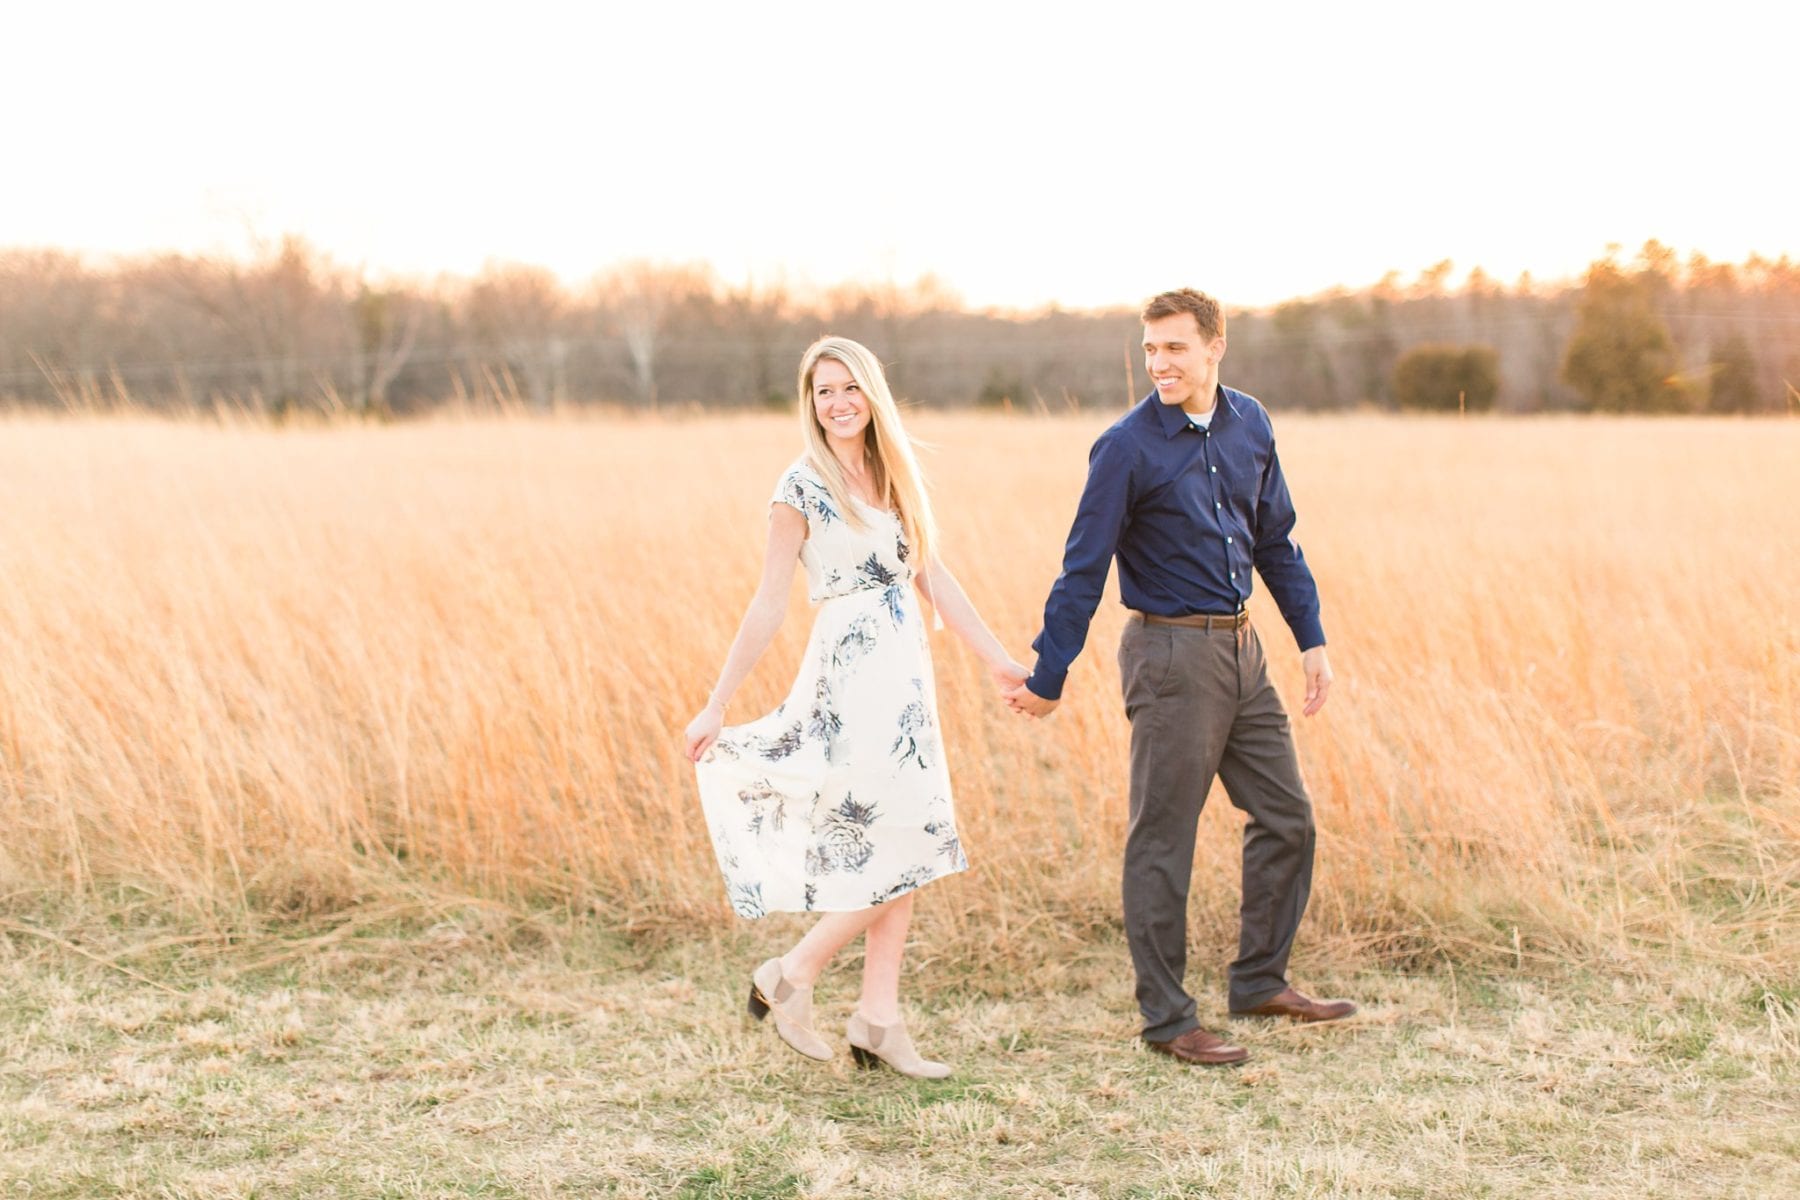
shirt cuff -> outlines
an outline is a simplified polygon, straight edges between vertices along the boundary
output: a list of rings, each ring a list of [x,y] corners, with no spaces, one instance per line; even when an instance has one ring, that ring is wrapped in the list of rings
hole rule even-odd
[[[1325,645],[1326,641],[1321,622],[1316,616],[1290,626],[1301,652]]]
[[[1034,672],[1025,682],[1026,689],[1043,699],[1050,700],[1060,700],[1066,677],[1067,671],[1052,671],[1040,662]]]

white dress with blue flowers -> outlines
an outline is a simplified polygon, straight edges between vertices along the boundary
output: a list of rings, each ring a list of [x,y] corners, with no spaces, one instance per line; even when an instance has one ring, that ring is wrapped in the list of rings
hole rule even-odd
[[[864,529],[853,528],[840,512],[820,477],[804,457],[786,470],[771,500],[800,510],[809,528],[801,553],[817,615],[797,677],[787,699],[769,715],[724,730],[697,767],[700,796],[731,904],[740,915],[753,918],[777,911],[851,911],[877,905],[968,866],[957,832],[937,715],[932,663],[903,528],[896,515],[859,502]]]

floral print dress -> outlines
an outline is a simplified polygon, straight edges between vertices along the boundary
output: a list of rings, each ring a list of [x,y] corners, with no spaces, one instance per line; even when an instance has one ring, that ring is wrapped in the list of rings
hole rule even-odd
[[[770,503],[786,503],[804,515],[809,531],[801,553],[817,614],[797,677],[787,699],[772,712],[747,724],[725,728],[696,768],[701,800],[731,904],[745,918],[777,911],[851,911],[877,905],[968,866],[957,832],[936,707],[931,659],[903,529],[897,515],[858,502],[865,529],[853,528],[838,509],[822,479],[803,456],[782,476]]]

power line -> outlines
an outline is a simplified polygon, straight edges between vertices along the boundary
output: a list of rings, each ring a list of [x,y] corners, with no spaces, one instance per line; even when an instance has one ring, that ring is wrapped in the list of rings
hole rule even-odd
[[[189,380],[200,383],[226,376],[274,372],[314,376],[353,372],[360,376],[388,366],[398,374],[459,365],[468,369],[578,367],[592,373],[591,353],[615,351],[623,374],[630,372],[630,357],[624,337],[573,336],[550,333],[537,338],[447,343],[408,352],[395,367],[382,352],[187,357],[135,362],[111,360],[0,369],[0,386],[61,382],[60,376],[80,380]],[[1233,317],[1233,335],[1239,355],[1306,345],[1324,351],[1371,345],[1392,346],[1396,351],[1437,338],[1481,339],[1492,335],[1572,325],[1577,318],[1571,308],[1559,307],[1551,311],[1495,317],[1452,317],[1426,322],[1379,320],[1366,327],[1346,327],[1335,315],[1318,308],[1307,322],[1321,327],[1276,332],[1269,327],[1281,319],[1272,313]],[[1070,351],[1065,337],[1056,352],[1014,345],[933,348],[930,333],[904,330],[904,322],[898,332],[906,352],[895,366],[909,370],[1018,363],[1022,354],[1034,362],[1066,363],[1063,369],[1097,368],[1104,354],[1106,371],[1116,370],[1116,341]],[[809,342],[811,334],[797,333],[766,338],[673,336],[662,339],[658,357],[688,359],[768,356]],[[1737,311],[1665,313],[1665,320],[1679,327],[1789,326],[1800,336],[1800,311],[1790,314]],[[1005,326],[1022,337],[1032,334],[1033,321],[1007,321]]]

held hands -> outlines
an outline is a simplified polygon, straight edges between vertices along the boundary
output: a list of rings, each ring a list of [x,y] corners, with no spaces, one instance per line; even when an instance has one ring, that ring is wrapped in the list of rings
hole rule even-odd
[[[1038,696],[1026,686],[1023,677],[1015,685],[1003,691],[1007,704],[1014,711],[1032,720],[1051,716],[1061,701],[1048,699]]]
[[[718,737],[723,725],[724,713],[723,706],[714,701],[709,701],[707,705],[687,726],[684,735],[686,746],[685,752],[690,761],[698,763]]]
[[[1045,700],[1031,692],[1025,685],[1030,675],[1030,670],[1015,660],[1006,659],[998,662],[989,662],[989,672],[1009,708],[1022,715],[1033,718],[1048,716],[1055,708],[1058,702]]]
[[[1303,715],[1309,717],[1315,715],[1326,703],[1333,676],[1327,657],[1326,648],[1322,645],[1303,651],[1302,664],[1306,685]]]

